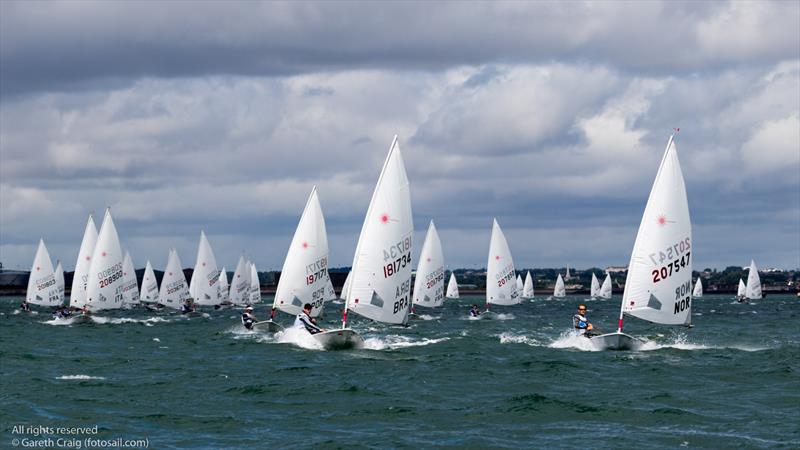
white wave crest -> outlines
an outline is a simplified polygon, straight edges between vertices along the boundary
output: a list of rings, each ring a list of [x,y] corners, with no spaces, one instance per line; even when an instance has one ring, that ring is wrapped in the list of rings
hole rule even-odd
[[[105,377],[85,375],[81,374],[77,374],[79,375],[64,375],[57,377],[56,378],[56,379],[63,380],[105,380],[106,378]]]
[[[562,333],[558,338],[548,345],[551,348],[565,349],[568,348],[584,351],[599,351],[591,341],[585,337],[577,334],[570,330]]]
[[[522,344],[526,344],[532,346],[541,346],[540,342],[533,338],[524,335],[520,335],[509,332],[505,332],[498,335],[501,344],[514,343]]]
[[[421,346],[425,346],[449,340],[450,338],[446,337],[434,339],[430,339],[424,338],[420,340],[414,340],[406,336],[392,335],[384,337],[374,337],[365,339],[364,348],[372,350],[392,350],[402,348]]]
[[[274,337],[270,336],[264,336],[259,340],[263,342],[271,342],[292,344],[305,349],[312,350],[323,350],[322,345],[306,330],[302,328],[293,327],[289,327],[281,332],[275,333]]]

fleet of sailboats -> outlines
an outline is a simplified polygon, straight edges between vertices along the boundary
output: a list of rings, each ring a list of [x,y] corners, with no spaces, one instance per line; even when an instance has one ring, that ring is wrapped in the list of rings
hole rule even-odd
[[[417,264],[415,281],[412,285],[413,224],[409,183],[396,135],[383,164],[364,220],[352,263],[341,293],[344,305],[341,327],[312,335],[325,349],[363,347],[363,338],[347,324],[348,311],[385,324],[406,325],[412,306],[440,307],[446,298],[459,299],[458,284],[454,273],[450,274],[446,290],[442,243],[431,219]],[[160,286],[152,266],[147,260],[140,288],[130,253],[124,252],[109,209],[105,210],[99,233],[89,214],[77,258],[69,303],[71,307],[93,311],[156,303],[178,310],[190,298],[198,305],[217,306],[225,302],[239,307],[261,301],[260,279],[255,264],[240,256],[230,284],[224,266],[221,272],[206,234],[201,231],[191,283],[187,283],[176,249],[170,249]],[[673,134],[668,141],[646,205],[632,251],[622,300],[617,332],[586,336],[600,349],[636,349],[644,341],[622,333],[624,315],[664,325],[691,325],[691,299],[703,297],[703,283],[698,276],[692,290],[692,232],[685,187]],[[326,302],[337,298],[328,271],[328,238],[316,186],[311,191],[289,247],[274,298],[270,320],[256,323],[256,330],[283,331],[273,320],[277,311],[293,316],[300,314],[305,304],[311,304],[311,317],[321,317]],[[516,272],[508,243],[497,219],[493,220],[486,274],[486,311],[493,305],[515,305],[534,296],[534,282],[529,270],[524,277]],[[64,273],[60,260],[54,269],[44,241],[40,239],[29,277],[26,302],[43,306],[60,306],[64,300]],[[751,259],[747,281],[739,280],[738,299],[761,299],[762,289],[757,267]],[[591,273],[590,297],[600,299],[612,299],[612,278],[608,272],[601,284],[595,273]],[[568,266],[564,278],[558,273],[552,297],[559,298],[566,296],[565,280],[571,279]]]

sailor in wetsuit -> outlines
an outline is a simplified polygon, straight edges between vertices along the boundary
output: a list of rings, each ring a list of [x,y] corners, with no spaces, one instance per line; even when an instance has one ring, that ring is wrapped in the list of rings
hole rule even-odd
[[[573,327],[577,335],[591,336],[593,328],[592,324],[588,322],[586,315],[586,307],[583,303],[578,306],[578,312],[573,315]]]
[[[20,310],[30,312],[31,310],[31,309],[27,301],[26,300],[22,300],[24,301],[20,304]]]
[[[312,305],[307,303],[303,306],[303,312],[297,315],[294,324],[294,328],[303,328],[311,334],[314,334],[325,331],[325,330],[320,327],[316,324],[316,320],[310,316],[312,309]]]
[[[473,317],[478,317],[481,313],[477,305],[478,304],[473,304],[470,310],[470,316]]]
[[[242,324],[248,330],[252,329],[253,325],[257,321],[253,313],[253,307],[247,306],[244,311],[241,317]]]
[[[190,313],[195,311],[192,300],[187,298],[181,308],[181,313],[184,314]]]

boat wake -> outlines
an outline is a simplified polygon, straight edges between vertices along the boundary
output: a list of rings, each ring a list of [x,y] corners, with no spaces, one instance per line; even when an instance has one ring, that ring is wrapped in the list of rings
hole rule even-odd
[[[313,350],[325,350],[322,346],[309,332],[302,328],[288,327],[284,331],[276,333],[273,336],[265,335],[258,340],[261,342],[277,343],[286,344],[292,344],[304,349]]]
[[[372,350],[392,350],[404,348],[430,345],[449,340],[450,338],[446,337],[433,339],[424,338],[420,340],[414,340],[406,336],[393,335],[382,337],[374,337],[365,339],[364,348]]]
[[[517,344],[524,344],[532,346],[541,346],[541,343],[537,340],[533,338],[523,335],[516,334],[509,332],[505,332],[496,336],[499,338],[501,344],[506,344],[510,343]]]
[[[93,376],[81,374],[76,375],[64,375],[54,378],[60,380],[106,380],[106,377],[97,376]]]
[[[564,332],[557,338],[547,346],[551,348],[562,349],[574,349],[584,351],[600,351],[590,340],[583,336],[577,335],[572,331],[570,330]]]

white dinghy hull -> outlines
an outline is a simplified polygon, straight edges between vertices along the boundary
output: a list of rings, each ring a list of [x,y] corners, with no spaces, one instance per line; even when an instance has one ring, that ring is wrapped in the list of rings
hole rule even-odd
[[[312,335],[323,347],[326,350],[360,349],[364,347],[364,339],[356,332],[348,327],[343,329],[338,329],[317,333]]]
[[[645,342],[641,340],[620,332],[615,332],[591,337],[589,338],[595,347],[601,350],[621,350],[636,351],[640,349]]]

